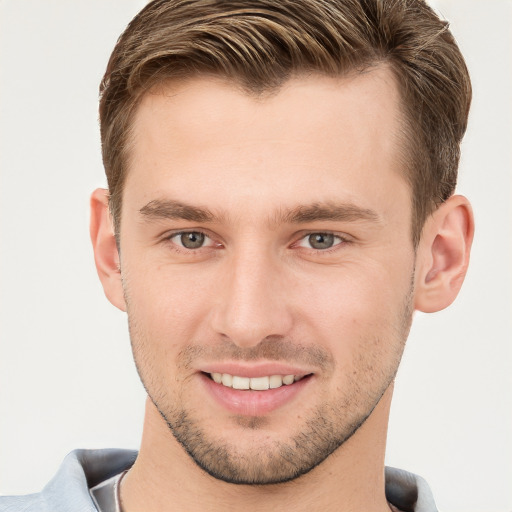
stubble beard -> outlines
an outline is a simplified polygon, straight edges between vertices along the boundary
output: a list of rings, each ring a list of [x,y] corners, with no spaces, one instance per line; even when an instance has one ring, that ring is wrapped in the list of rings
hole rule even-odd
[[[299,428],[290,424],[290,430],[294,429],[287,441],[268,440],[260,441],[269,419],[263,417],[247,417],[239,416],[234,418],[244,436],[254,433],[255,446],[241,451],[235,442],[215,438],[187,406],[186,400],[171,397],[154,378],[158,373],[148,356],[150,343],[129,316],[130,335],[137,370],[149,397],[167,425],[171,433],[198,466],[216,479],[230,483],[244,485],[265,485],[285,483],[309,472],[330,456],[358,431],[371,414],[395,378],[412,321],[412,288],[404,302],[404,306],[395,325],[395,339],[391,341],[392,353],[387,355],[388,365],[378,370],[382,352],[374,352],[372,357],[363,351],[359,354],[357,374],[347,379],[344,395],[336,400],[325,401],[309,412],[308,417]],[[384,340],[375,339],[364,342],[366,349],[384,346]],[[260,351],[257,346],[249,359],[256,359],[269,345],[262,341]],[[200,351],[202,347],[192,347]],[[275,352],[271,347],[267,352]]]
[[[339,433],[335,438],[333,432],[335,425],[318,411],[305,425],[301,431],[294,434],[288,442],[280,441],[266,442],[262,446],[258,441],[255,447],[242,452],[227,442],[210,439],[205,430],[183,409],[170,415],[158,409],[173,435],[197,465],[216,479],[230,483],[242,485],[267,485],[285,483],[307,473],[322,462],[356,431],[366,418],[357,424],[344,426],[346,431]],[[257,435],[264,429],[265,421],[260,418],[243,418],[240,422],[240,426],[244,431],[245,436],[250,429]]]

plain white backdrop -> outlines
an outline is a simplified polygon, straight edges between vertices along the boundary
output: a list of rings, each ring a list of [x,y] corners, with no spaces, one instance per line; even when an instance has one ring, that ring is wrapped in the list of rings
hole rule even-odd
[[[88,234],[88,196],[95,187],[104,185],[97,119],[97,89],[109,55],[120,32],[144,4],[143,0],[37,1],[0,1],[0,287],[0,495],[36,492],[51,478],[66,453],[77,447],[137,447],[141,433],[144,393],[132,363],[125,317],[106,301],[95,272]],[[456,304],[441,313],[416,317],[397,382],[390,426],[387,463],[421,474],[430,482],[441,510],[456,512],[499,512],[512,510],[512,111],[512,0],[439,0],[432,4],[447,18],[467,60],[473,80],[474,100],[460,171],[459,192],[471,198],[478,223],[470,271]]]

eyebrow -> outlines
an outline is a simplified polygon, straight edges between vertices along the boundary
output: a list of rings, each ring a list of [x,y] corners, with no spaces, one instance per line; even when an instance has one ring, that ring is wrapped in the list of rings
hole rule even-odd
[[[276,221],[279,221],[296,224],[327,220],[332,221],[348,221],[346,222],[361,221],[380,222],[380,216],[373,210],[360,207],[351,203],[345,203],[327,202],[325,203],[314,203],[310,205],[299,206],[291,210],[283,212],[277,217]]]
[[[192,206],[178,201],[170,200],[152,200],[138,211],[146,218],[150,220],[163,220],[167,219],[174,220],[184,220],[201,223],[206,222],[212,222],[215,217],[208,209]]]
[[[382,218],[373,210],[361,207],[350,203],[325,202],[323,203],[314,203],[310,205],[300,205],[291,209],[279,209],[270,219],[270,223],[275,225],[280,223],[299,224],[309,223],[317,221],[343,221],[347,222],[364,221],[379,223]],[[227,216],[217,215],[207,208],[189,205],[182,202],[170,199],[163,200],[158,199],[150,201],[138,211],[148,220],[183,220],[201,223],[209,223],[221,220]]]

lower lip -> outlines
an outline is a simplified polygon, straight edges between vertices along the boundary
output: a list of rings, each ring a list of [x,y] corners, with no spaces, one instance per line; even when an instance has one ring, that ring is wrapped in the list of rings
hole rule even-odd
[[[267,414],[292,401],[309,383],[312,377],[311,375],[303,378],[290,385],[283,385],[278,388],[263,391],[247,390],[238,390],[215,383],[211,378],[204,374],[200,375],[207,390],[222,407],[230,412],[238,415],[251,416],[261,416]]]

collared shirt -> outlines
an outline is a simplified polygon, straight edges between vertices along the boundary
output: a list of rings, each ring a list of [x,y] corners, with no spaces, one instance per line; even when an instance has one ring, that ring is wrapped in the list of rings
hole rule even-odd
[[[127,470],[126,470],[106,480],[89,490],[94,503],[99,512],[122,512],[121,508],[120,493],[120,483]]]
[[[136,451],[113,449],[101,450],[75,450],[66,457],[56,475],[40,493],[23,496],[14,496],[0,497],[0,512],[99,512],[119,512],[119,505],[116,489],[116,485],[122,473],[132,467],[137,455]],[[438,512],[434,500],[427,483],[419,476],[394,468],[386,467],[386,497],[390,503],[403,512]]]

